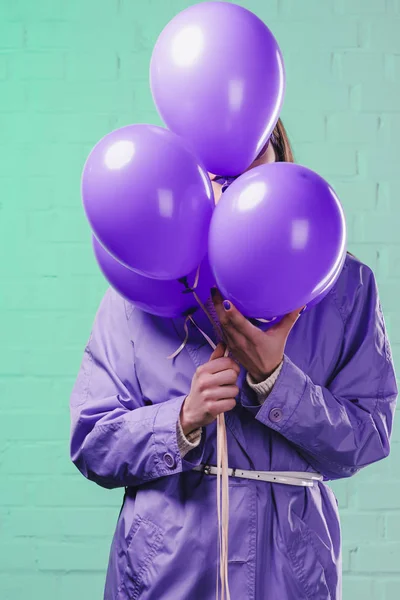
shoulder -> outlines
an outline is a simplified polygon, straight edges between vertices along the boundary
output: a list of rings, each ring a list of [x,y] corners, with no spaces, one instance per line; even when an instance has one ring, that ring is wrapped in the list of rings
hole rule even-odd
[[[112,313],[114,317],[121,317],[127,320],[130,319],[135,308],[135,306],[128,301],[119,293],[112,287],[108,286],[101,300],[100,307],[104,312],[108,312]]]
[[[117,326],[115,325],[123,326],[131,317],[134,308],[135,307],[131,304],[112,287],[108,286],[102,297],[98,308],[96,317],[101,320],[104,324],[107,323],[111,326]]]
[[[343,268],[338,280],[332,289],[330,294],[338,309],[345,321],[359,303],[362,302],[377,291],[375,276],[371,268],[360,260],[351,254],[347,253]]]

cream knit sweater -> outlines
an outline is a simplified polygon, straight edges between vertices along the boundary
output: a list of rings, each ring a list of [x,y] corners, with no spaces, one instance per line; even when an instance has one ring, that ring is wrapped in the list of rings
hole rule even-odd
[[[265,400],[271,391],[280,373],[283,363],[281,363],[273,373],[265,380],[259,383],[255,383],[252,379],[249,373],[247,373],[246,378],[247,383],[256,392],[258,401],[261,405]],[[199,428],[191,432],[186,436],[184,435],[179,417],[178,417],[177,426],[177,437],[179,450],[182,458],[191,450],[199,445],[202,433],[202,428]],[[219,321],[211,298],[209,298],[205,305],[207,309],[214,321],[214,327],[217,338],[220,342],[221,338],[219,328]]]

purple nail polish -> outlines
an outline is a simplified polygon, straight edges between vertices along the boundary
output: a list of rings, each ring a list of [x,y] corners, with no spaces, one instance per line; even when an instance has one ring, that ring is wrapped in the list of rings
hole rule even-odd
[[[223,304],[225,309],[225,310],[229,310],[231,307],[231,305],[229,301],[228,300],[224,300]]]

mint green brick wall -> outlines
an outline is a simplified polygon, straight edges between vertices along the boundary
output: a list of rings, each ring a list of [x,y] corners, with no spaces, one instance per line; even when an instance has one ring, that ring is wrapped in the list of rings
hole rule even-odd
[[[85,480],[70,462],[68,399],[95,312],[106,286],[91,255],[90,234],[81,206],[79,192],[81,167],[91,146],[111,129],[133,122],[161,123],[152,105],[147,79],[149,58],[158,33],[174,14],[192,3],[187,0],[0,0],[0,307],[1,354],[0,359],[0,600],[40,599],[101,598],[110,542],[122,497],[121,490],[106,491]],[[288,84],[283,116],[294,145],[297,160],[321,173],[335,186],[344,204],[349,228],[351,250],[374,269],[377,277],[396,363],[400,367],[400,318],[397,311],[400,292],[400,265],[398,140],[400,136],[400,0],[245,0],[240,3],[254,11],[268,23],[281,45],[287,68]],[[365,470],[353,479],[334,483],[341,510],[343,533],[344,600],[396,600],[400,593],[400,429],[396,422],[390,458]]]

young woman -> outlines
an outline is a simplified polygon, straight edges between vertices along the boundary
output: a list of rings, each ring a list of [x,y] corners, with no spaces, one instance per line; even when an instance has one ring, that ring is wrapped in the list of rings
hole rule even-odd
[[[215,318],[214,329],[202,310],[194,314],[195,324],[214,341],[224,340],[232,354],[225,358],[222,342],[213,352],[200,330],[191,323],[186,347],[171,361],[167,358],[183,343],[185,318],[165,319],[147,314],[122,299],[109,287],[98,310],[71,398],[71,458],[85,477],[106,488],[126,488],[111,548],[104,600],[210,600],[215,598],[217,550],[216,478],[210,466],[216,465],[216,416],[224,411],[228,438],[229,491],[229,583],[232,600],[339,600],[341,596],[341,539],[337,501],[326,481],[354,476],[361,468],[387,457],[397,394],[395,374],[374,276],[370,268],[348,253],[339,281],[321,303],[302,315],[296,310],[267,336],[256,322],[245,319],[233,306],[224,306],[218,293],[207,303]],[[270,145],[254,163],[294,160],[283,125],[279,120]],[[222,192],[217,178],[213,186],[217,202]]]

